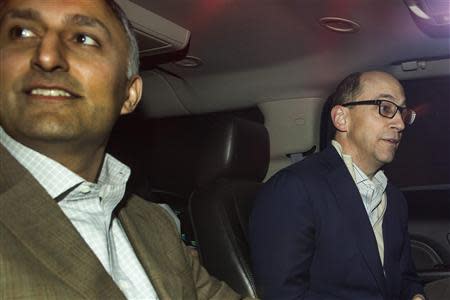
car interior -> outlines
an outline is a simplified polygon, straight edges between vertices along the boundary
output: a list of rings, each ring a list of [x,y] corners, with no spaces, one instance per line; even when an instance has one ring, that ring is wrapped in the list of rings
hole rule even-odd
[[[196,249],[202,263],[211,274],[227,283],[244,296],[258,296],[252,276],[247,233],[248,218],[259,186],[279,170],[326,147],[330,139],[330,129],[327,120],[329,98],[338,82],[354,71],[381,70],[393,74],[404,86],[407,103],[417,114],[415,123],[406,129],[394,162],[385,168],[388,178],[403,191],[409,205],[409,228],[415,265],[423,284],[450,276],[450,0],[320,0],[252,0],[244,1],[216,0],[166,1],[120,0],[120,4],[129,15],[138,38],[144,87],[143,98],[136,112],[121,118],[112,133],[109,151],[132,168],[132,176],[127,189],[149,200],[168,204],[181,221],[180,235],[187,245]]]

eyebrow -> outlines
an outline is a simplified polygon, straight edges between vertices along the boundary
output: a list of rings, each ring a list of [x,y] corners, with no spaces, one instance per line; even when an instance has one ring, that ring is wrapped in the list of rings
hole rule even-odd
[[[69,15],[64,18],[64,23],[78,26],[85,27],[99,28],[107,34],[110,39],[112,37],[111,33],[107,26],[101,21],[96,18],[84,15],[78,14],[72,14],[74,15]],[[0,24],[4,22],[4,18],[21,19],[39,22],[43,22],[43,18],[39,11],[29,8],[31,9],[15,9],[10,11],[0,18]]]
[[[109,38],[113,38],[110,31],[106,25],[101,21],[96,18],[90,17],[85,15],[77,14],[73,14],[75,15],[70,15],[66,17],[65,18],[65,23],[71,24],[83,27],[87,27],[98,28],[102,29],[108,36]]]
[[[31,9],[15,9],[10,11],[3,15],[0,19],[0,23],[4,23],[2,22],[7,18],[18,19],[22,19],[36,21],[41,21],[42,19],[40,14],[38,11]]]

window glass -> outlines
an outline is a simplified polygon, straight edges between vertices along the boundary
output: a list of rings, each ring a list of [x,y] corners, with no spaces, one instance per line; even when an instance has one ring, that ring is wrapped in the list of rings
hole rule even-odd
[[[389,165],[385,169],[389,179],[399,187],[406,187],[436,185],[450,185],[450,77],[438,78],[403,81],[407,101],[407,105],[416,111],[417,115],[416,119],[413,125],[405,130],[401,144],[394,161]]]

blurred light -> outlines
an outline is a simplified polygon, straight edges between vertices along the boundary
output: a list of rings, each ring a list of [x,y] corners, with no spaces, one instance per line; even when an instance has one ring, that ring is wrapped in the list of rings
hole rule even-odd
[[[233,1],[227,0],[201,0],[197,1],[193,1],[193,5],[189,7],[191,11],[185,15],[189,16],[188,24],[189,22],[191,31],[197,33],[194,35],[198,38],[202,38],[203,33],[209,34],[211,29],[213,30],[211,26],[217,26],[215,23],[219,20],[227,17],[227,15]]]
[[[411,11],[418,17],[427,20],[431,18],[418,6],[414,3],[409,3],[408,6]]]
[[[416,113],[416,120],[420,119],[425,116],[429,114],[430,110],[430,105],[428,104],[422,104],[417,106],[416,106],[412,108]]]

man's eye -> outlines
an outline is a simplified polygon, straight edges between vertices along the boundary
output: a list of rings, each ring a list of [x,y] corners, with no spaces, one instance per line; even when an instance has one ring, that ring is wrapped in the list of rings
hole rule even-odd
[[[382,104],[381,107],[382,112],[389,113],[391,113],[395,111],[396,109],[397,108],[393,105],[387,104]]]
[[[82,44],[90,46],[94,46],[98,47],[100,46],[98,42],[96,40],[85,34],[77,34],[75,38],[76,42]]]
[[[12,38],[17,39],[22,39],[35,37],[37,35],[31,30],[26,28],[20,27],[15,27],[11,29],[10,34]]]

